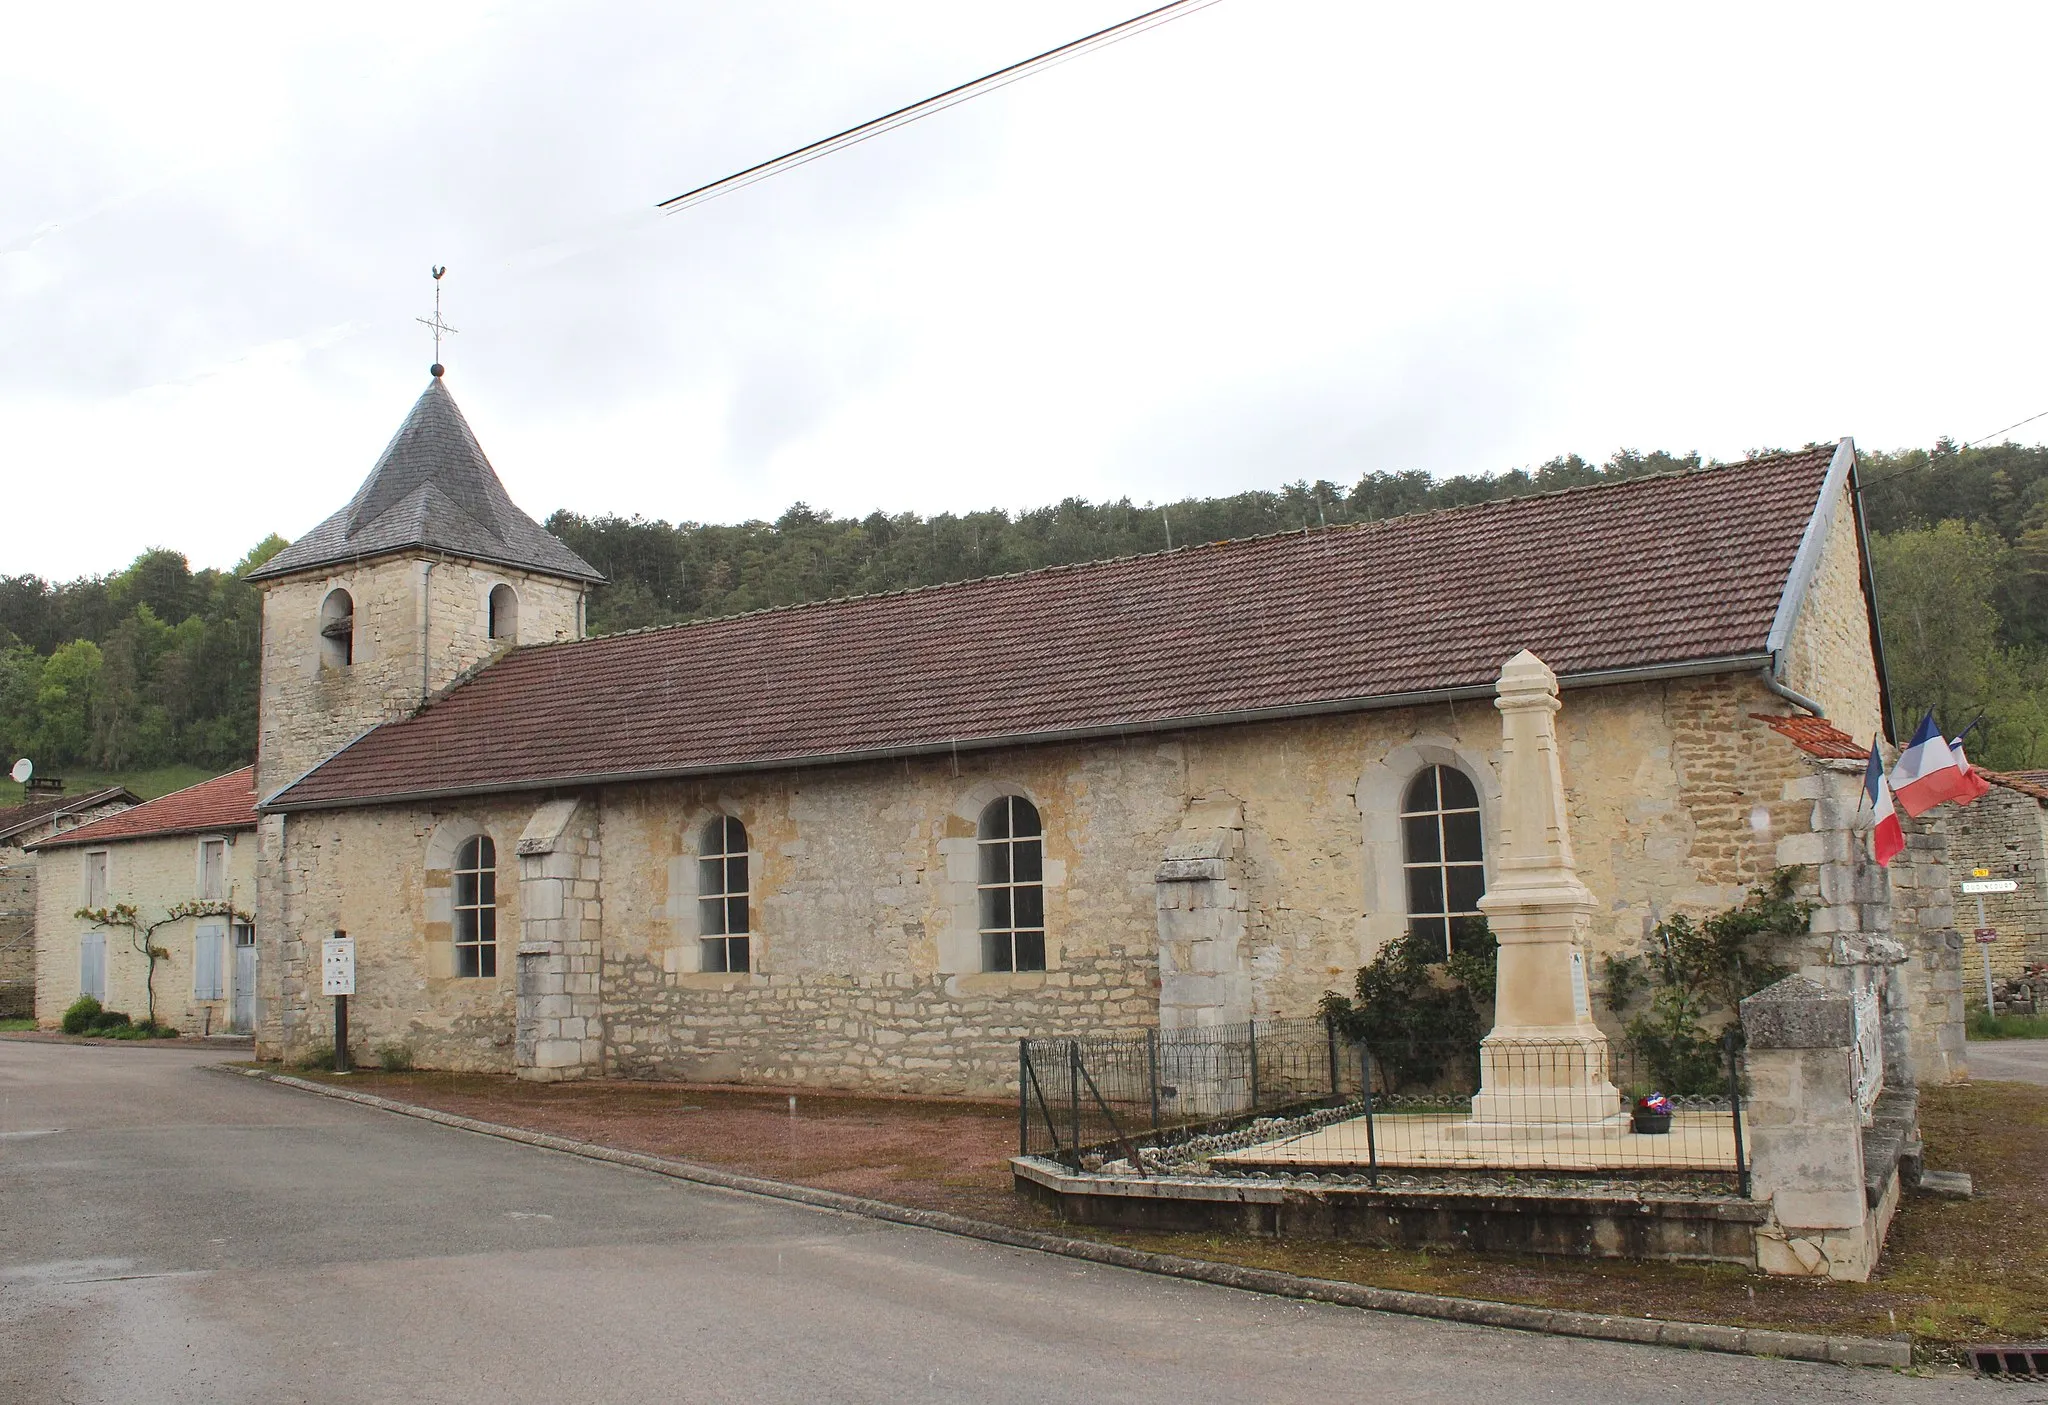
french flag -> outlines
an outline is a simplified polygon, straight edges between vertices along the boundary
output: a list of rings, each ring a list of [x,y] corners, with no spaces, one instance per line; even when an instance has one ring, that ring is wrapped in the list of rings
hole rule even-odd
[[[1874,738],[1866,772],[1865,792],[1874,814],[1872,837],[1874,855],[1880,866],[1887,866],[1905,847],[1905,840],[1877,742]]]
[[[1891,774],[1891,787],[1899,806],[1915,819],[1943,802],[1960,798],[1970,791],[1954,750],[1938,729],[1930,709]]]
[[[1957,799],[1958,805],[1967,805],[1991,790],[1991,785],[1968,760],[1959,738],[1951,744],[1957,766],[1963,777],[1964,791]]]

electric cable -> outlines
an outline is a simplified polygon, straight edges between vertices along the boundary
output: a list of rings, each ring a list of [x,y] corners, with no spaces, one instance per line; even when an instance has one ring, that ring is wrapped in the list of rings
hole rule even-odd
[[[1220,0],[1176,0],[1115,24],[786,153],[761,162],[658,203],[656,208],[672,214],[730,193],[995,90],[1086,53],[1103,48],[1214,5]]]

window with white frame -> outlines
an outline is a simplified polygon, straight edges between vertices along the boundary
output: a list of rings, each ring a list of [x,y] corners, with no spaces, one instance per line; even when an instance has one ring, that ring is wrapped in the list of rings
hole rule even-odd
[[[1029,800],[1015,795],[998,798],[983,810],[978,826],[980,927],[983,971],[997,972],[1046,970],[1042,831],[1039,813]]]
[[[464,841],[458,849],[453,877],[452,908],[456,975],[460,977],[493,978],[497,973],[497,922],[495,852],[493,841],[486,835],[476,835]]]
[[[199,870],[198,897],[203,900],[220,900],[226,897],[226,844],[224,839],[203,839],[199,845]]]
[[[736,818],[721,815],[712,819],[703,831],[698,861],[698,896],[700,919],[700,969],[705,972],[745,973],[751,970],[749,906],[750,890],[746,827]]]
[[[211,923],[198,926],[194,936],[194,999],[204,1001],[219,1000],[225,998],[225,931],[222,925]]]
[[[84,856],[85,874],[85,908],[97,911],[108,906],[108,887],[109,853],[103,850],[87,852]]]
[[[1440,959],[1459,946],[1460,939],[1484,921],[1477,905],[1485,891],[1484,856],[1478,793],[1471,779],[1455,767],[1436,765],[1419,772],[1405,793],[1402,814],[1409,931]]]

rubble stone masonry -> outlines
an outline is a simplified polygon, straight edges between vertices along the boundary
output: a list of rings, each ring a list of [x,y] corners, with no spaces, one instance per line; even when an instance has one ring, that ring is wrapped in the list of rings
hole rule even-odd
[[[1944,807],[1953,852],[1949,875],[1952,886],[1971,879],[1973,868],[1988,868],[1991,878],[2015,880],[2018,886],[2014,893],[1983,895],[1985,923],[1998,932],[1998,940],[1990,944],[1991,968],[2001,979],[2016,976],[2029,966],[2048,962],[2048,815],[2048,804],[2003,786],[1996,786],[1968,807]],[[1956,920],[1966,933],[1977,926],[1978,898],[1954,887],[1953,900]],[[1982,1004],[1981,957],[1971,942],[1970,974],[1979,978],[1968,990],[1974,1004]]]
[[[1390,885],[1364,840],[1391,804],[1371,775],[1390,755],[1463,757],[1491,806],[1500,725],[1482,701],[876,764],[594,789],[547,853],[520,854],[521,837],[552,832],[539,811],[568,797],[506,795],[442,808],[383,807],[271,817],[264,830],[283,878],[275,1001],[264,1044],[295,1051],[331,1038],[331,1014],[317,992],[318,939],[339,927],[357,938],[358,988],[351,1024],[364,1048],[402,1042],[422,1066],[487,1069],[547,1065],[546,1078],[586,1072],[943,1092],[995,1092],[1013,1084],[1017,1037],[1150,1026],[1160,1019],[1159,949],[1164,862],[1185,838],[1191,804],[1243,819],[1230,864],[1238,985],[1256,1016],[1308,1014],[1324,991],[1343,988],[1403,915],[1397,853]],[[1807,759],[1748,715],[1773,702],[1756,676],[1726,676],[1569,691],[1559,720],[1569,801],[1584,881],[1601,900],[1594,951],[1633,948],[1661,915],[1728,907],[1775,864],[1775,832],[1802,821],[1807,805],[1785,796]],[[1047,971],[980,972],[975,896],[976,818],[990,799],[1013,792],[1031,799],[1045,822]],[[570,980],[546,1008],[557,1040],[603,1040],[574,1066],[537,1024],[524,1061],[515,1036],[518,963],[570,960],[553,912],[524,911],[543,875],[558,881],[583,933],[602,926],[598,1016],[574,1012]],[[729,974],[701,971],[694,854],[716,814],[737,816],[749,832],[753,971]],[[453,977],[446,902],[448,857],[464,834],[490,833],[500,864],[497,977]]]

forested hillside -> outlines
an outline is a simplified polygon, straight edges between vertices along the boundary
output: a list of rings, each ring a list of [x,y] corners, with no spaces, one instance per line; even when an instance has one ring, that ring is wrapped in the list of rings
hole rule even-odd
[[[722,526],[555,513],[546,525],[611,578],[591,599],[590,627],[601,633],[842,595],[890,590],[1265,533],[1317,528],[1699,466],[1699,456],[1621,452],[1602,465],[1567,456],[1530,471],[1436,479],[1419,472],[1367,474],[1349,488],[1329,482],[1163,504],[1065,502],[1031,511],[837,518],[797,504],[775,521]],[[240,577],[284,545],[272,536],[230,572],[190,571],[178,552],[153,549],[120,573],[54,585],[32,576],[0,577],[0,755],[32,755],[46,769],[128,770],[183,762],[221,769],[248,760],[254,743],[258,593]],[[1863,454],[1862,476],[1896,706],[1906,728],[1930,704],[1951,732],[1980,718],[1971,754],[1989,767],[2048,767],[2048,447],[1961,449],[1944,441],[1931,450]]]

